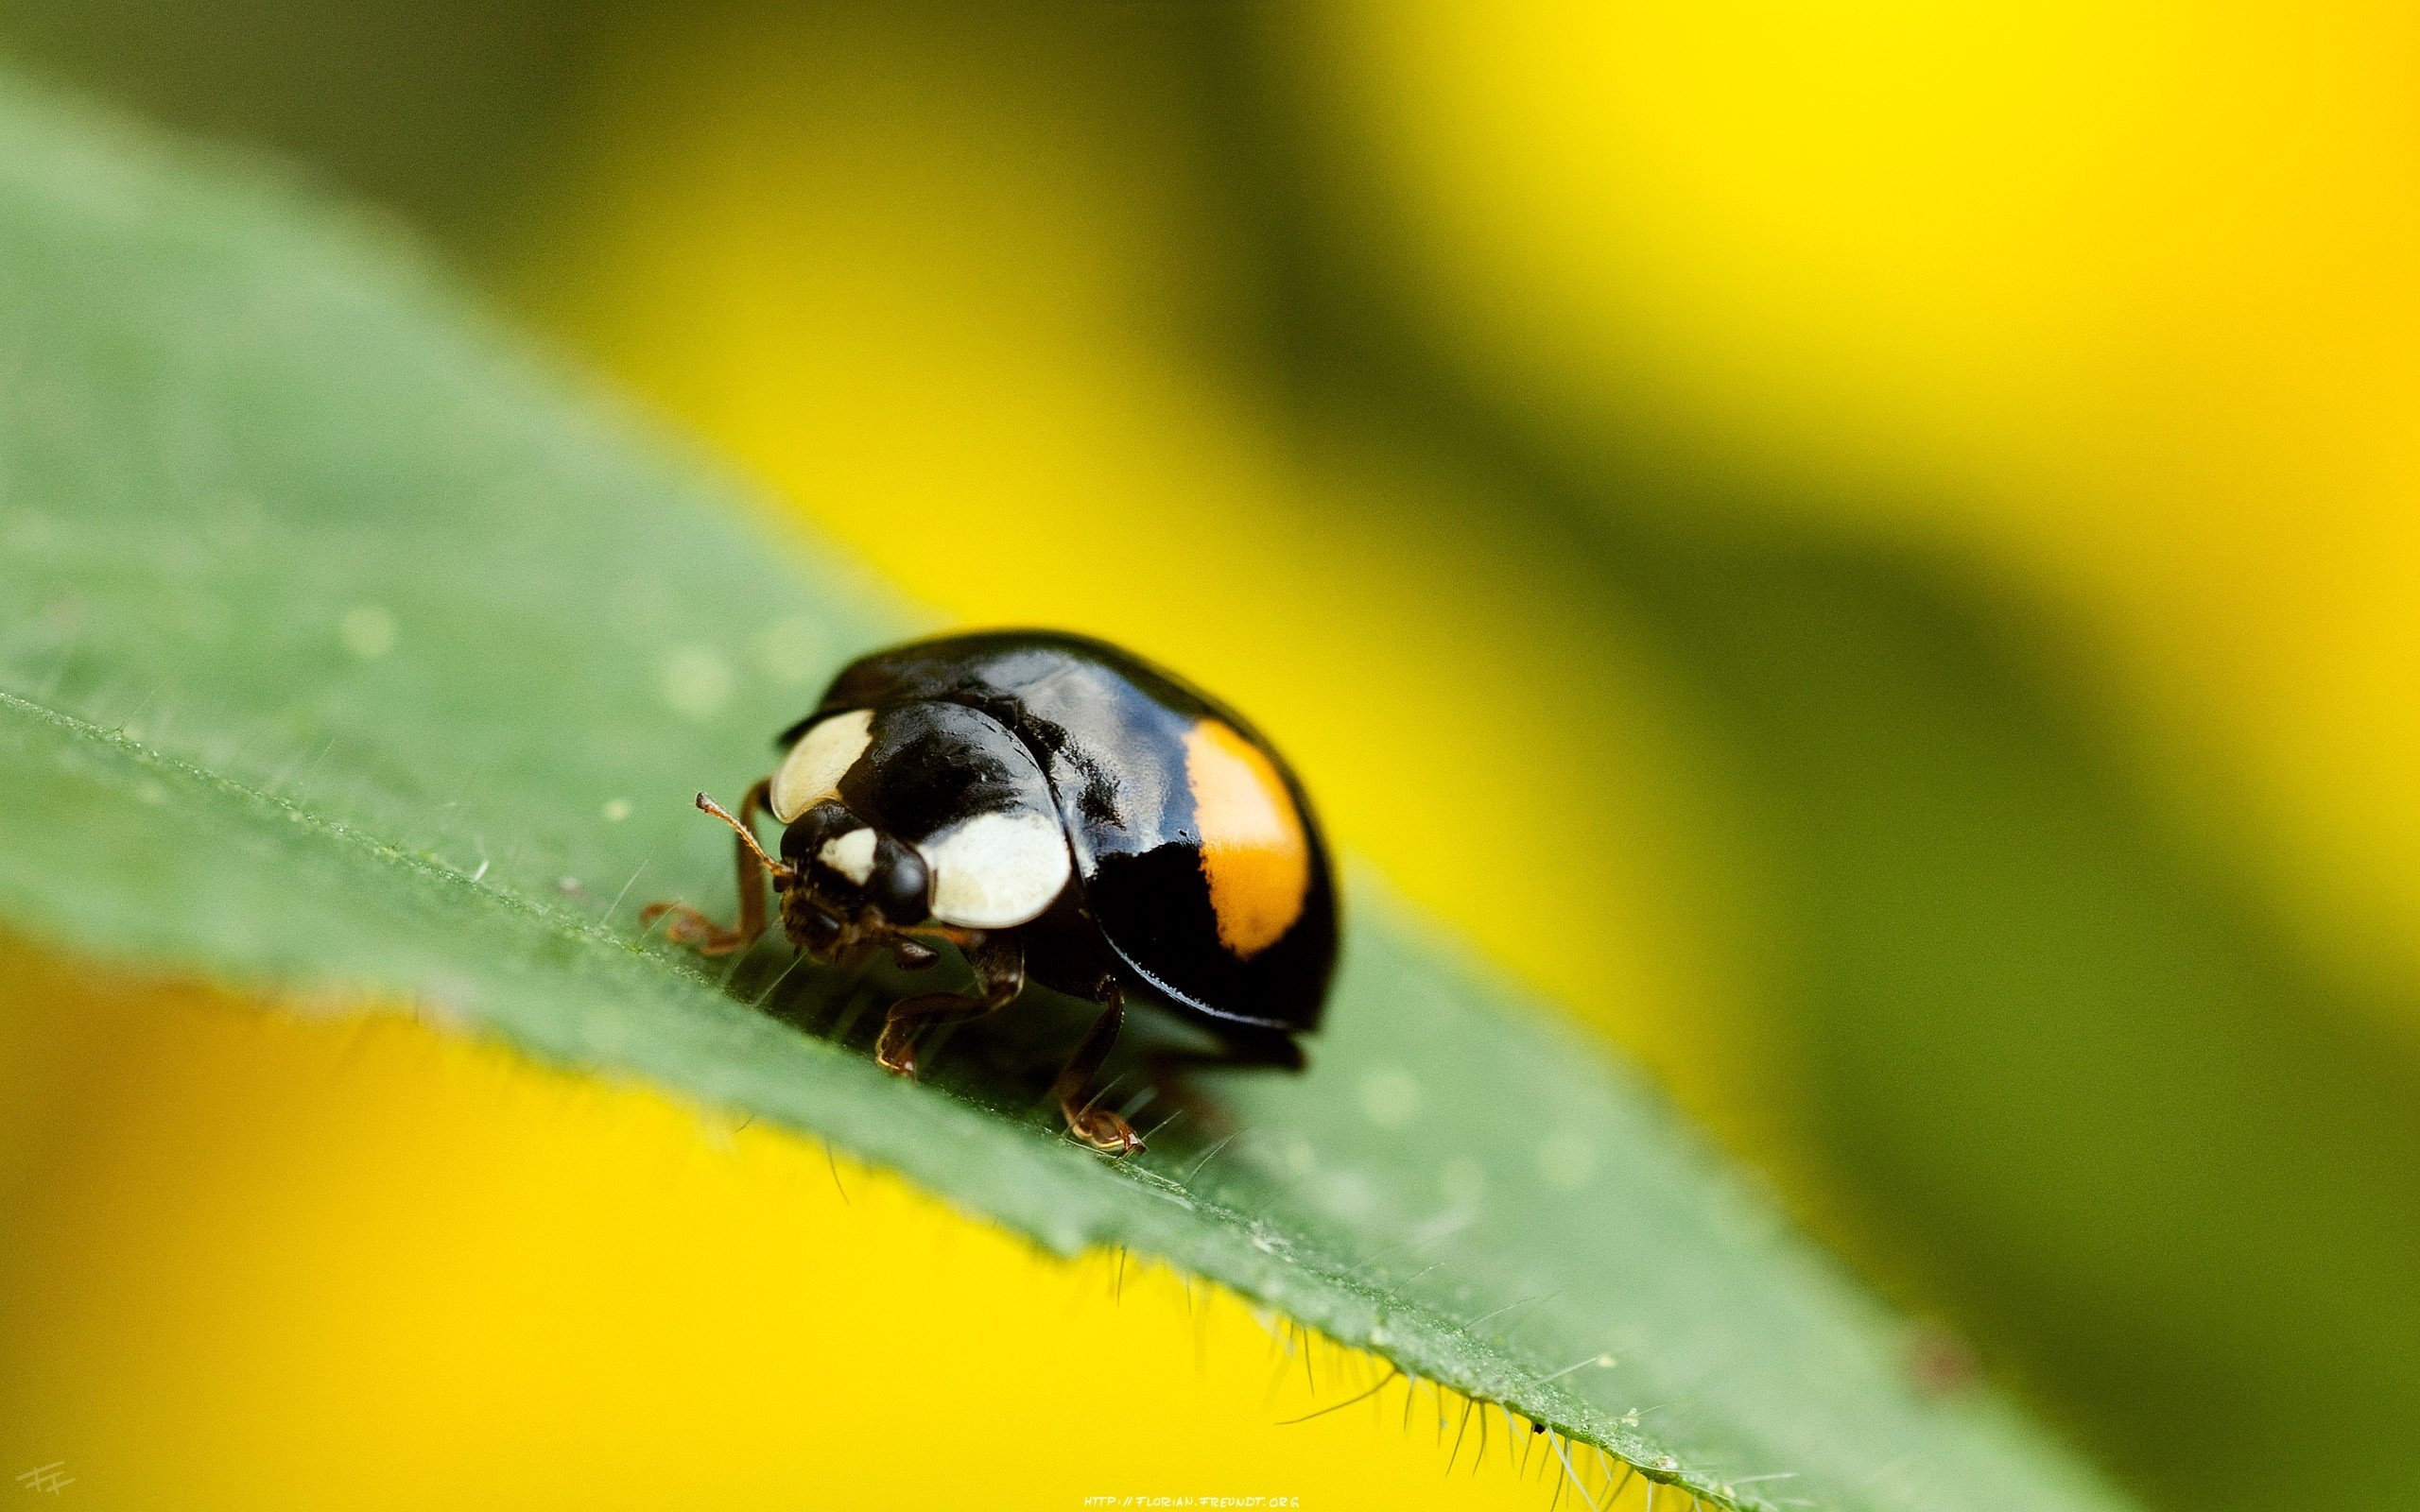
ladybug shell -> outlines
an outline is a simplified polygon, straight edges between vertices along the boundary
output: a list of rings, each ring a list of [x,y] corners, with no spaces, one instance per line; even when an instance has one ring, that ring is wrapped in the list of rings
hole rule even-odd
[[[1088,638],[1046,631],[1006,631],[942,637],[875,653],[843,669],[812,716],[783,735],[786,746],[828,714],[935,701],[977,710],[1015,736],[1038,759],[1065,831],[1086,908],[1110,952],[1129,971],[1174,1006],[1225,1023],[1296,1032],[1318,1024],[1338,945],[1336,900],[1324,845],[1304,793],[1283,762],[1249,726],[1220,705],[1126,651]]]

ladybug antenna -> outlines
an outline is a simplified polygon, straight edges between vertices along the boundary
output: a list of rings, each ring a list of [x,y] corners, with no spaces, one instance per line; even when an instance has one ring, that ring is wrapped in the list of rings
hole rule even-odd
[[[797,868],[769,856],[748,826],[700,791],[696,797],[696,806],[730,826],[770,874],[785,882],[796,880]]]

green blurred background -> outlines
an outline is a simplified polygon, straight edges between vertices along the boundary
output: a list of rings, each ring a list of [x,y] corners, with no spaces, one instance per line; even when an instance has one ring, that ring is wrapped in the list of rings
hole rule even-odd
[[[0,51],[165,123],[281,156],[384,211],[555,345],[766,482],[783,529],[833,539],[949,618],[1067,623],[1124,639],[1226,691],[1294,752],[1340,836],[1507,966],[1627,1046],[1826,1237],[2162,1505],[2277,1505],[2311,1477],[2377,1505],[2420,1494],[2420,23],[2393,7],[1545,7],[1108,4],[815,7],[10,0]]]

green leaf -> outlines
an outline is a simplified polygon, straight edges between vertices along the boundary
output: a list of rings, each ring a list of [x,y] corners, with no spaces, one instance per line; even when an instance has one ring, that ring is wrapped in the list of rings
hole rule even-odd
[[[635,905],[650,896],[728,897],[727,839],[687,806],[697,788],[735,794],[769,764],[767,742],[848,658],[911,627],[871,586],[758,536],[731,483],[562,381],[377,238],[243,177],[215,172],[12,86],[0,97],[0,916],[34,936],[110,960],[295,994],[406,1001],[554,1062],[631,1074],[819,1135],[1063,1252],[1105,1244],[1146,1250],[1725,1505],[2110,1507],[2121,1502],[1987,1392],[1927,1395],[1906,1369],[1903,1328],[1790,1234],[1770,1205],[1729,1179],[1648,1091],[1540,1007],[1491,984],[1361,873],[1350,878],[1347,963],[1310,1074],[1227,1078],[1220,1090],[1246,1132],[1223,1148],[1170,1137],[1139,1160],[1108,1162],[1062,1141],[1046,1117],[967,1082],[916,1086],[752,1005],[740,994],[826,992],[804,973],[784,988],[764,953],[729,979],[639,935]]]

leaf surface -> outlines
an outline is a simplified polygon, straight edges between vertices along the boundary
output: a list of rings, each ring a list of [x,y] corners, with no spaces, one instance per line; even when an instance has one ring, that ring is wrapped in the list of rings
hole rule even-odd
[[[12,85],[0,94],[0,899],[15,928],[134,969],[220,978],[293,998],[404,1003],[558,1063],[640,1078],[824,1138],[1060,1251],[1111,1244],[1162,1256],[1331,1335],[1582,1440],[1720,1503],[1871,1508],[2097,1507],[2122,1503],[1988,1392],[1928,1395],[1907,1369],[1907,1332],[1721,1170],[1648,1089],[1541,1007],[1494,985],[1363,873],[1349,878],[1346,966],[1308,1075],[1221,1078],[1218,1093],[1242,1132],[1224,1144],[1173,1133],[1137,1161],[1108,1162],[1060,1140],[1049,1117],[970,1075],[917,1086],[885,1077],[865,1056],[755,1007],[834,1006],[838,988],[764,952],[726,971],[661,946],[636,929],[639,903],[674,895],[728,907],[728,840],[687,805],[697,788],[735,795],[769,765],[767,743],[849,658],[913,628],[912,619],[835,561],[752,530],[743,491],[488,327],[398,248],[246,175],[212,167]]]

